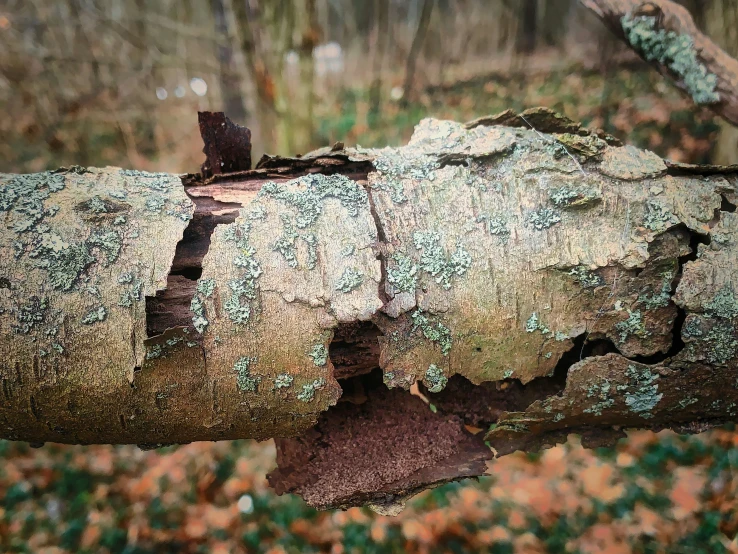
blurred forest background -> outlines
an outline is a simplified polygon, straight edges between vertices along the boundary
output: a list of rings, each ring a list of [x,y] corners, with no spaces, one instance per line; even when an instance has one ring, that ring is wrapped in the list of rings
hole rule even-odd
[[[545,105],[668,157],[693,161],[735,161],[736,134],[725,131],[710,113],[698,110],[646,66],[574,0],[127,0],[106,3],[98,0],[5,0],[0,7],[0,100],[5,116],[0,121],[0,168],[5,171],[32,171],[64,165],[113,165],[178,172],[196,169],[202,157],[196,122],[196,110],[223,110],[235,121],[252,129],[255,154],[297,154],[340,140],[349,145],[376,146],[395,145],[407,140],[416,121],[428,115],[463,120],[507,109]],[[738,0],[690,0],[686,2],[698,25],[733,56],[738,55]]]
[[[107,165],[176,172],[196,171],[203,159],[196,110],[221,110],[253,131],[254,155],[303,153],[336,141],[367,146],[399,145],[408,139],[417,120],[427,116],[465,120],[500,111],[544,105],[676,161],[738,163],[738,132],[704,109],[700,110],[614,38],[574,0],[150,0],[6,0],[0,4],[0,171],[30,172],[66,165]],[[161,552],[342,552],[641,553],[738,553],[738,542],[730,540],[738,530],[738,434],[725,428],[694,437],[636,432],[615,448],[583,451],[575,440],[540,454],[515,454],[497,461],[481,481],[449,485],[418,495],[398,518],[380,517],[365,509],[318,513],[293,496],[278,498],[266,487],[265,474],[275,463],[272,443],[202,443],[143,452],[132,446],[76,447],[49,445],[35,451],[25,444],[0,441],[0,552],[104,552],[134,554]],[[738,56],[738,0],[684,0],[698,26],[733,56]]]

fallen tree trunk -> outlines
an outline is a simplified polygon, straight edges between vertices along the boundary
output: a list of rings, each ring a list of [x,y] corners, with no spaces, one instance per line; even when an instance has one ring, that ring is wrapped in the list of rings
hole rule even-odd
[[[611,443],[632,427],[697,432],[735,419],[738,412],[736,262],[738,231],[736,167],[675,165],[539,108],[516,115],[510,112],[464,124],[424,119],[406,147],[371,150],[336,147],[296,159],[264,158],[255,169],[220,173],[217,167],[237,167],[227,149],[208,149],[207,175],[176,176],[115,169],[81,169],[0,177],[0,259],[0,437],[37,443],[135,443],[145,447],[204,440],[277,438],[278,468],[269,479],[279,492],[296,492],[318,508],[367,504],[391,512],[411,493],[446,481],[483,474],[494,454],[545,448],[578,432],[587,446]]]
[[[734,125],[738,125],[738,62],[698,29],[688,9],[670,0],[580,0],[581,4],[595,13],[611,31],[691,98],[698,105],[708,107]]]

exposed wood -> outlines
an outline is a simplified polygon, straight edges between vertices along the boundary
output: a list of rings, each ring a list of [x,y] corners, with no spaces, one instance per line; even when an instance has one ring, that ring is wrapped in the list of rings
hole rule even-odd
[[[734,125],[738,125],[738,62],[698,29],[687,9],[671,0],[654,0],[646,2],[639,0],[579,0],[582,4],[598,16],[609,29],[695,101],[699,105],[707,106]]]

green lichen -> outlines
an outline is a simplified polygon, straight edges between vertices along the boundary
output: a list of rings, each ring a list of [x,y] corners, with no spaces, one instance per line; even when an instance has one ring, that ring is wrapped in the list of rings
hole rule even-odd
[[[579,195],[577,191],[568,187],[560,187],[552,189],[549,193],[549,199],[553,202],[555,206],[560,207],[568,206],[569,202],[579,197]]]
[[[490,426],[490,431],[496,429],[503,433],[511,433],[523,435],[529,434],[530,430],[529,426],[525,423],[512,421],[503,421],[494,427]]]
[[[327,362],[328,358],[328,349],[322,344],[315,344],[309,354],[313,361],[316,366],[325,366]]]
[[[308,248],[308,259],[306,265],[308,269],[315,269],[317,262],[317,239],[313,233],[305,233],[301,234],[297,232],[290,218],[289,214],[283,213],[280,216],[282,223],[283,230],[282,234],[273,245],[273,250],[279,252],[284,258],[291,268],[297,268],[299,264],[297,258],[297,240],[300,239],[304,241]]]
[[[735,336],[735,330],[732,324],[728,321],[724,319],[713,320],[713,325],[703,339],[707,347],[706,357],[709,362],[723,364],[733,359],[738,351],[738,341]]]
[[[242,250],[250,250],[249,240],[252,227],[250,222],[244,221],[238,221],[224,229],[223,235],[223,241],[235,243],[236,247]]]
[[[554,188],[549,191],[549,198],[556,207],[564,209],[569,208],[581,208],[590,206],[599,202],[602,198],[597,191],[581,187],[575,187],[563,186]]]
[[[500,215],[488,216],[484,215],[480,215],[476,220],[477,223],[485,222],[485,228],[490,235],[497,236],[502,243],[506,243],[511,235],[510,231],[508,227],[508,223],[506,218]]]
[[[683,335],[686,337],[700,337],[704,334],[701,325],[701,321],[699,317],[688,317],[685,322],[683,328]]]
[[[335,288],[336,290],[344,293],[348,293],[354,290],[360,286],[364,278],[362,273],[352,268],[346,268],[339,280],[337,282]]]
[[[650,333],[644,328],[642,313],[638,310],[633,311],[628,310],[628,318],[616,324],[615,328],[619,333],[620,342],[625,342],[630,335],[634,335],[640,337],[647,337]]]
[[[491,189],[497,192],[501,191],[501,183],[490,178],[488,166],[469,158],[465,159],[466,166],[457,167],[457,175],[453,177],[463,182],[467,185],[481,192],[485,192]]]
[[[251,223],[247,221],[241,221],[228,227],[224,234],[224,240],[234,242],[240,251],[233,260],[233,264],[243,270],[240,278],[229,281],[228,285],[231,290],[231,296],[224,301],[223,308],[231,321],[239,325],[248,323],[254,311],[253,303],[257,298],[257,282],[263,271],[254,256],[255,252],[249,245],[249,238],[251,230]]]
[[[99,195],[95,195],[87,201],[82,204],[82,209],[91,213],[96,214],[100,214],[109,213],[111,210],[111,206],[103,199]]]
[[[731,286],[729,285],[724,285],[715,295],[711,301],[705,304],[705,309],[716,316],[728,319],[734,319],[738,314],[738,302]]]
[[[48,172],[14,176],[0,188],[0,212],[12,212],[10,227],[19,234],[33,230],[47,217],[53,217],[57,210],[45,208],[44,203],[52,194],[61,190],[65,187],[65,178],[63,174]]]
[[[402,179],[411,179],[422,182],[434,180],[434,171],[440,167],[440,163],[435,156],[419,155],[408,157],[402,152],[395,149],[385,149],[380,155],[375,157],[372,162],[382,179],[373,184],[373,190],[389,191],[391,200],[398,205],[407,201],[404,190]]]
[[[153,195],[148,198],[145,202],[145,206],[148,211],[156,214],[160,214],[165,205],[165,200],[163,196],[157,195]]]
[[[604,284],[604,279],[584,266],[578,266],[571,269],[568,274],[574,278],[574,281],[578,282],[583,288],[595,288]]]
[[[417,267],[411,258],[397,252],[392,258],[396,265],[390,265],[387,269],[387,281],[396,289],[401,292],[414,292],[417,286]]]
[[[434,277],[436,282],[447,290],[451,288],[451,278],[463,276],[472,265],[471,256],[459,242],[455,250],[448,259],[440,243],[441,238],[439,232],[427,231],[418,231],[413,234],[413,238],[416,249],[422,252],[420,262],[420,268]]]
[[[176,217],[181,220],[187,222],[191,219],[191,202],[188,198],[174,203],[173,207],[169,209],[164,212],[168,215]]]
[[[88,311],[81,321],[83,324],[90,325],[98,322],[102,322],[106,319],[107,315],[107,309],[103,306],[99,306]]]
[[[629,384],[619,386],[617,390],[626,390],[625,402],[632,412],[634,412],[646,419],[653,417],[651,412],[663,397],[663,393],[658,393],[658,381],[660,376],[651,372],[649,366],[641,366],[629,365],[626,374],[629,378]]]
[[[429,392],[434,393],[441,392],[447,384],[448,378],[444,375],[443,371],[434,364],[430,364],[425,373],[425,382]]]
[[[544,151],[555,159],[560,159],[568,155],[568,152],[565,146],[561,144],[556,140],[552,138],[551,140],[546,140],[544,147]]]
[[[729,234],[713,232],[711,235],[711,241],[721,246],[726,246],[730,244],[732,238]]]
[[[610,397],[611,383],[607,380],[603,380],[603,382],[590,385],[587,390],[587,398],[597,398],[597,402],[588,408],[584,409],[584,413],[591,413],[597,416],[602,416],[602,412],[610,408],[614,405],[614,399]]]
[[[274,388],[277,389],[289,388],[292,384],[294,380],[292,376],[286,373],[278,374],[274,381]]]
[[[317,245],[318,243],[316,235],[312,233],[306,233],[300,237],[306,242],[307,248],[307,254],[306,267],[310,270],[314,269],[317,265],[318,256],[317,255]]]
[[[551,331],[540,319],[537,313],[533,312],[526,322],[525,328],[526,332],[531,333],[538,331],[545,335],[551,333]]]
[[[397,204],[401,204],[407,201],[407,198],[404,193],[404,187],[402,181],[397,178],[393,178],[385,183],[381,183],[375,184],[374,188],[377,190],[388,190],[390,194],[390,199]]]
[[[143,288],[143,282],[130,272],[125,272],[118,276],[118,283],[125,286],[123,291],[120,294],[118,305],[122,307],[131,307],[136,302],[141,300],[141,295]]]
[[[17,325],[12,328],[14,333],[21,334],[28,334],[37,326],[41,324],[45,321],[49,305],[47,299],[35,296],[31,296],[26,303],[20,306],[16,310]]]
[[[241,356],[234,362],[233,370],[236,374],[236,382],[238,389],[242,392],[256,392],[261,378],[258,376],[251,376],[251,365],[257,362],[257,357]]]
[[[432,321],[418,309],[411,316],[413,323],[413,332],[420,329],[425,337],[429,340],[436,343],[440,346],[441,351],[444,356],[448,355],[451,349],[452,343],[452,338],[450,330],[439,321]]]
[[[29,257],[34,258],[36,267],[46,270],[48,275],[47,282],[53,289],[66,292],[72,289],[84,272],[95,260],[91,254],[87,245],[83,243],[66,245],[66,247],[59,250],[40,245],[30,253]]]
[[[105,256],[105,265],[111,265],[118,259],[122,246],[122,239],[119,233],[115,231],[94,231],[90,236],[87,241],[90,246],[100,248]]]
[[[536,230],[541,231],[549,228],[561,221],[560,213],[552,209],[544,207],[534,211],[529,214],[527,220],[530,225]]]
[[[698,402],[698,399],[693,397],[682,398],[678,403],[680,408],[683,409]]]
[[[316,390],[318,390],[324,387],[326,383],[324,378],[320,378],[315,380],[310,383],[304,384],[301,390],[297,395],[297,399],[301,401],[306,403],[311,401],[314,399]]]
[[[184,338],[180,336],[175,336],[166,340],[165,343],[168,347],[173,347],[179,343],[184,341]]]
[[[209,324],[209,322],[205,314],[205,307],[200,295],[194,295],[189,306],[193,314],[192,320],[193,326],[197,331],[199,333],[204,333]]]
[[[252,312],[252,307],[251,302],[257,298],[256,279],[252,276],[247,276],[241,279],[232,280],[228,283],[232,293],[230,297],[224,302],[224,309],[231,320],[237,324],[246,324],[250,319]]]
[[[154,344],[147,347],[146,358],[148,360],[155,359],[161,357],[165,352],[163,347],[159,344]]]
[[[207,298],[211,296],[215,290],[216,284],[215,280],[211,278],[207,278],[198,280],[196,289],[198,293],[202,295]]]
[[[667,272],[664,276],[660,291],[651,293],[644,293],[638,296],[638,301],[647,309],[655,309],[668,306],[671,300],[672,284],[671,284],[674,276],[671,272]]]
[[[356,182],[340,174],[327,175],[319,174],[312,174],[299,179],[300,188],[292,186],[273,182],[265,183],[260,190],[258,197],[267,196],[278,200],[295,209],[295,224],[298,229],[304,229],[315,223],[323,211],[325,198],[336,198],[352,217],[357,217],[362,208],[368,207],[368,196],[366,190]]]
[[[562,342],[570,338],[569,334],[561,331],[553,331],[544,324],[536,312],[534,312],[526,322],[526,332],[532,333],[533,332],[540,331],[542,335],[549,339],[553,339],[558,342]],[[548,358],[552,357],[553,353],[549,353],[544,357]]]
[[[265,220],[267,215],[265,207],[259,203],[254,203],[246,217],[253,221],[261,221]]]
[[[14,242],[16,259],[22,257],[30,246],[28,254],[36,267],[46,270],[48,274],[47,282],[56,290],[66,292],[72,289],[83,273],[95,260],[90,251],[91,248],[99,248],[104,255],[103,264],[109,265],[116,261],[122,246],[121,238],[116,231],[94,230],[85,242],[69,243],[64,240],[46,224],[41,220],[55,215],[60,207],[54,205],[44,208],[44,202],[51,194],[60,190],[65,186],[63,175],[46,173],[13,178],[2,190],[0,202],[5,209],[12,210],[14,218],[13,227],[17,232],[31,234],[30,239],[26,238]],[[113,203],[95,195],[89,200],[83,203],[80,208],[96,215],[108,213],[115,207]]]
[[[716,90],[718,81],[717,76],[709,72],[704,64],[700,62],[693,38],[687,34],[682,34],[657,28],[658,22],[657,18],[652,16],[634,16],[627,14],[621,18],[621,23],[627,39],[632,46],[641,53],[647,61],[656,61],[663,65],[680,77],[681,82],[696,104],[700,105],[716,103],[720,101],[720,97]]]
[[[646,204],[644,216],[644,226],[652,231],[661,232],[665,231],[669,226],[671,224],[678,222],[673,214],[657,201],[653,200],[648,200]]]

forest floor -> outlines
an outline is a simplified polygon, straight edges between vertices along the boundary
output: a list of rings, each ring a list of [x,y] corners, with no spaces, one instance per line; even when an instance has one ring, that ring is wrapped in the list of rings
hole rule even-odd
[[[631,553],[738,554],[738,542],[729,540],[738,530],[738,433],[724,429],[690,437],[636,431],[612,449],[583,450],[573,438],[566,444],[538,454],[513,454],[494,462],[485,478],[448,485],[417,495],[396,518],[377,515],[366,509],[317,513],[296,496],[277,497],[266,485],[265,474],[274,467],[274,445],[249,441],[199,443],[144,452],[133,446],[47,446],[32,450],[27,444],[0,441],[0,552],[59,553],[238,553],[242,552],[303,553],[453,552],[622,554]],[[605,79],[599,73],[542,75],[523,80],[490,78],[426,92],[406,109],[389,100],[372,109],[367,90],[347,90],[316,109],[316,146],[338,141],[365,146],[397,145],[407,141],[417,120],[430,116],[464,121],[503,110],[544,105],[674,160],[710,163],[718,130],[717,119],[707,110],[698,110],[653,72],[621,70]],[[96,154],[100,164],[126,165],[123,150],[110,146]],[[28,155],[38,169],[59,159]],[[184,152],[198,151],[193,145],[185,145]]]
[[[451,484],[415,496],[398,517],[380,516],[366,509],[316,512],[294,495],[278,497],[267,487],[265,475],[274,465],[274,445],[249,441],[199,443],[144,452],[133,446],[47,446],[35,450],[22,443],[0,442],[0,551],[7,552],[52,553],[233,553],[250,552],[287,553],[472,552],[507,553],[698,554],[738,553],[738,542],[728,540],[738,531],[738,434],[727,430],[716,430],[697,436],[681,437],[669,432],[634,432],[614,448],[585,450],[572,438],[567,444],[536,454],[516,453],[492,462],[490,474],[478,480]]]

